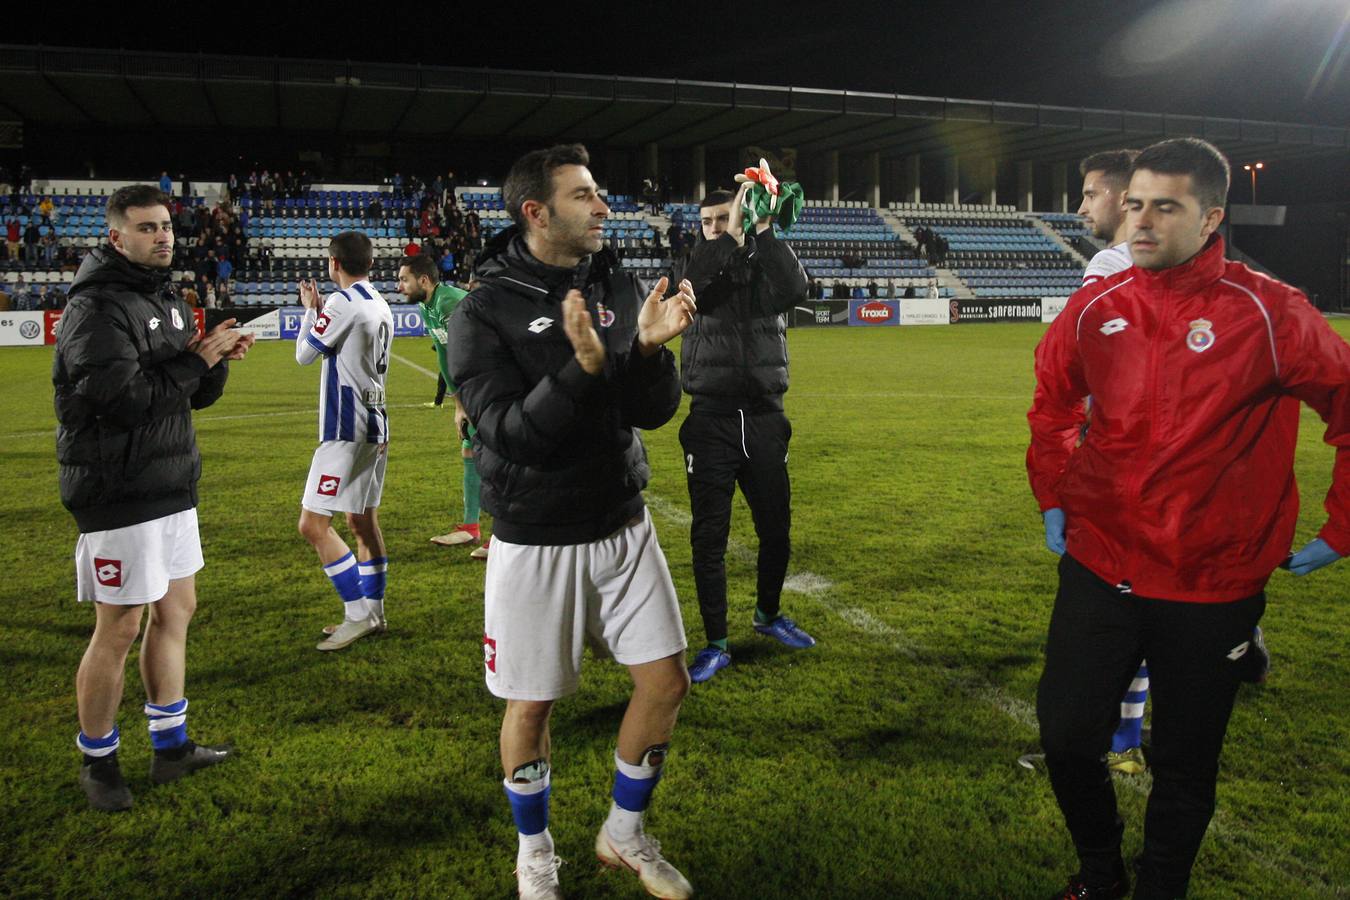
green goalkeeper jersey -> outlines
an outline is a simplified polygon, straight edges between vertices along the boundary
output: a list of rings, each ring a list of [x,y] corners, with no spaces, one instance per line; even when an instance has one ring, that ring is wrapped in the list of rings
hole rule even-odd
[[[419,304],[419,310],[428,333],[431,337],[437,355],[440,372],[447,385],[447,389],[453,394],[456,390],[449,375],[445,349],[447,341],[447,323],[454,310],[467,292],[450,284],[439,284],[429,299]]]

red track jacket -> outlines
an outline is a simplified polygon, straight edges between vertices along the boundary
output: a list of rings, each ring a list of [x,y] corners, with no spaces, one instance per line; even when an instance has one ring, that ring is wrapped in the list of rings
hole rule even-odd
[[[1328,424],[1325,440],[1337,448],[1333,482],[1325,503],[1329,518],[1319,536],[1341,555],[1350,555],[1350,348],[1296,289],[1224,259],[1224,243],[1216,235],[1202,252],[1183,265],[1155,272],[1133,267],[1076,291],[1035,351],[1036,392],[1028,416],[1032,437],[1026,461],[1032,489],[1042,511],[1061,506],[1067,517],[1067,552],[1110,584],[1128,583],[1138,596],[1193,602],[1228,602],[1256,594],[1290,551],[1299,507],[1293,467],[1301,401],[1309,403]],[[1075,449],[1085,396],[1092,396],[1092,424],[1081,447]]]

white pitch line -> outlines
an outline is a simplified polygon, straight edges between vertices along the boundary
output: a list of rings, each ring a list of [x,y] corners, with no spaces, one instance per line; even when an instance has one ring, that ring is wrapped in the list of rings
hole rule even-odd
[[[317,415],[316,409],[312,407],[301,410],[290,410],[243,414],[200,416],[194,417],[194,423],[198,425],[216,422],[285,417]],[[0,440],[8,440],[41,437],[54,437],[56,433],[55,427],[46,430],[0,434]],[[437,378],[439,374],[396,354],[391,354],[395,359],[432,378]],[[420,408],[422,404],[399,404],[387,406],[388,409],[399,409]]]

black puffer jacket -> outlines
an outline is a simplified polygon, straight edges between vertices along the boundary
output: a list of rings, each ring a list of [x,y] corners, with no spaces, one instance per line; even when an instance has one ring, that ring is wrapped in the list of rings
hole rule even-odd
[[[83,532],[107,530],[145,522],[196,506],[200,463],[190,411],[208,406],[220,397],[229,371],[224,361],[210,369],[201,357],[185,348],[195,335],[192,311],[169,284],[169,273],[134,265],[109,245],[94,249],[83,261],[70,291],[69,304],[58,326],[53,369],[61,498]]]
[[[451,376],[468,415],[476,427],[475,451],[482,480],[482,504],[494,517],[494,535],[508,542],[535,545],[566,545],[593,541],[611,534],[644,508],[641,493],[651,474],[637,429],[653,429],[667,423],[679,406],[680,392],[673,354],[665,348],[645,359],[636,347],[637,319],[646,293],[638,279],[619,270],[612,252],[602,249],[573,270],[549,266],[535,259],[512,227],[490,241],[475,267],[479,284],[459,305],[448,322],[447,357]],[[583,292],[607,356],[602,372],[592,377],[581,368],[563,328],[562,301],[573,286]]]
[[[732,413],[739,409],[749,412],[782,411],[782,395],[788,388],[788,360],[784,314],[806,298],[807,278],[791,247],[775,237],[771,228],[757,235],[747,234],[742,248],[727,233],[712,241],[700,240],[678,268],[675,283],[688,278],[697,296],[698,314],[683,336],[681,350],[681,378],[684,391],[691,395],[691,412]]]

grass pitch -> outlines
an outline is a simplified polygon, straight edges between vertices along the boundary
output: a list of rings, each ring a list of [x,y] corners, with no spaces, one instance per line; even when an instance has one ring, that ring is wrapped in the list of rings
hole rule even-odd
[[[200,516],[206,561],[189,646],[190,731],[201,742],[236,741],[238,759],[167,788],[151,789],[134,648],[121,715],[123,767],[136,798],[131,814],[89,812],[76,782],[74,674],[92,628],[93,610],[73,602],[74,523],[57,499],[49,348],[0,351],[0,376],[7,389],[0,511],[13,541],[0,655],[7,684],[0,705],[0,893],[21,896],[513,896],[514,831],[501,787],[496,741],[501,706],[481,684],[482,569],[463,548],[437,548],[426,540],[458,522],[460,465],[449,412],[420,409],[435,389],[428,341],[400,338],[389,383],[393,439],[382,516],[390,557],[389,634],[328,655],[312,649],[340,604],[294,525],[315,436],[317,368],[297,368],[289,342],[259,344],[233,371],[224,399],[196,417],[204,464]],[[691,691],[647,825],[704,898],[1039,897],[1058,887],[1076,864],[1045,775],[1018,767],[1017,756],[1037,749],[1032,704],[1056,575],[1023,470],[1037,324],[949,328],[799,330],[790,335],[794,557],[783,608],[821,641],[813,651],[790,651],[751,633],[754,538],[748,511],[738,496],[729,557],[733,666]],[[1350,658],[1344,637],[1350,563],[1298,579],[1276,572],[1264,622],[1275,664],[1269,685],[1242,688],[1228,734],[1217,816],[1195,867],[1194,898],[1350,895]],[[590,846],[607,809],[614,738],[627,693],[626,673],[612,665],[588,660],[581,691],[555,708],[553,826],[569,897],[644,897],[635,877],[600,873]],[[681,596],[692,647],[702,646],[687,540],[688,514],[676,421],[646,436],[654,474],[648,497]],[[1305,409],[1297,466],[1304,499],[1298,544],[1318,529],[1333,458],[1316,415]],[[1130,854],[1137,853],[1148,777],[1117,779]]]

